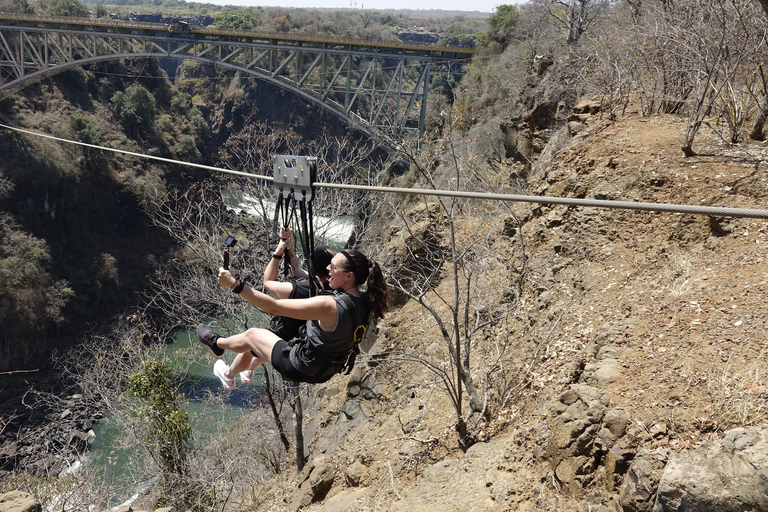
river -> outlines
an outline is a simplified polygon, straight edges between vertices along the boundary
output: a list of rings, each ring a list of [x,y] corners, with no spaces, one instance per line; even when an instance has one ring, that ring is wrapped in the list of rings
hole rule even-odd
[[[177,330],[172,341],[161,348],[161,355],[172,365],[175,381],[182,383],[179,389],[187,400],[187,409],[194,436],[193,444],[198,445],[206,442],[207,437],[215,432],[215,428],[225,428],[229,424],[239,421],[259,398],[263,389],[261,384],[256,378],[252,384],[242,384],[239,380],[237,389],[229,391],[223,389],[219,380],[211,373],[214,360],[207,348],[198,342],[196,333],[185,330]],[[94,468],[104,468],[97,473],[106,492],[108,506],[115,507],[131,501],[148,477],[142,469],[148,461],[147,456],[140,447],[127,444],[128,437],[114,420],[109,418],[94,425],[95,436],[85,463]],[[224,358],[229,364],[234,355],[228,353]],[[214,395],[217,400],[206,400]],[[262,315],[264,324],[266,324],[266,315]]]

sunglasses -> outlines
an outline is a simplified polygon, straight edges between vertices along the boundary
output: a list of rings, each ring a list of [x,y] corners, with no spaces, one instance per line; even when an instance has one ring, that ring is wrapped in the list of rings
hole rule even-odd
[[[340,271],[348,273],[350,272],[343,269],[335,265],[331,262],[329,265],[331,270],[333,271],[338,270],[342,270]]]

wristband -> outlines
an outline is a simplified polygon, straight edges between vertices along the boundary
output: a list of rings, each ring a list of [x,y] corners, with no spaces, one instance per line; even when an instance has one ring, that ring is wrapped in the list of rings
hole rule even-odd
[[[272,257],[272,258],[277,259],[281,259],[282,257],[282,255],[273,254]]]
[[[238,281],[236,286],[232,289],[233,293],[240,294],[243,290],[243,289],[246,284],[245,280],[241,281]]]

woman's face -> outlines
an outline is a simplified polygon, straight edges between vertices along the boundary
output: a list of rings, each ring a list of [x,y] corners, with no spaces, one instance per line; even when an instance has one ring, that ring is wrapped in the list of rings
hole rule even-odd
[[[348,281],[353,278],[353,274],[346,270],[348,262],[347,261],[343,254],[339,253],[334,256],[327,268],[329,272],[329,278],[328,283],[331,288],[335,290],[338,289],[343,288]]]

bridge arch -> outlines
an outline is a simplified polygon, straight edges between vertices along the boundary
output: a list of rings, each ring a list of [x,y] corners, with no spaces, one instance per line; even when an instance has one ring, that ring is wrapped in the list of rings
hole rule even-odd
[[[165,56],[161,58],[173,58],[179,60],[193,60],[226,68],[246,73],[291,92],[334,115],[351,127],[362,132],[372,138],[374,134],[369,125],[362,119],[353,115],[346,115],[341,109],[339,104],[337,108],[317,98],[308,92],[282,81],[253,70],[246,69],[240,66],[218,62],[214,60],[190,56],[181,57]],[[156,54],[149,53],[143,54],[138,53],[134,54],[98,56],[66,63],[54,68],[35,71],[26,74],[24,78],[16,81],[6,90],[0,89],[0,93],[9,94],[20,90],[41,80],[46,79],[73,68],[95,63],[119,59],[159,58]]]

